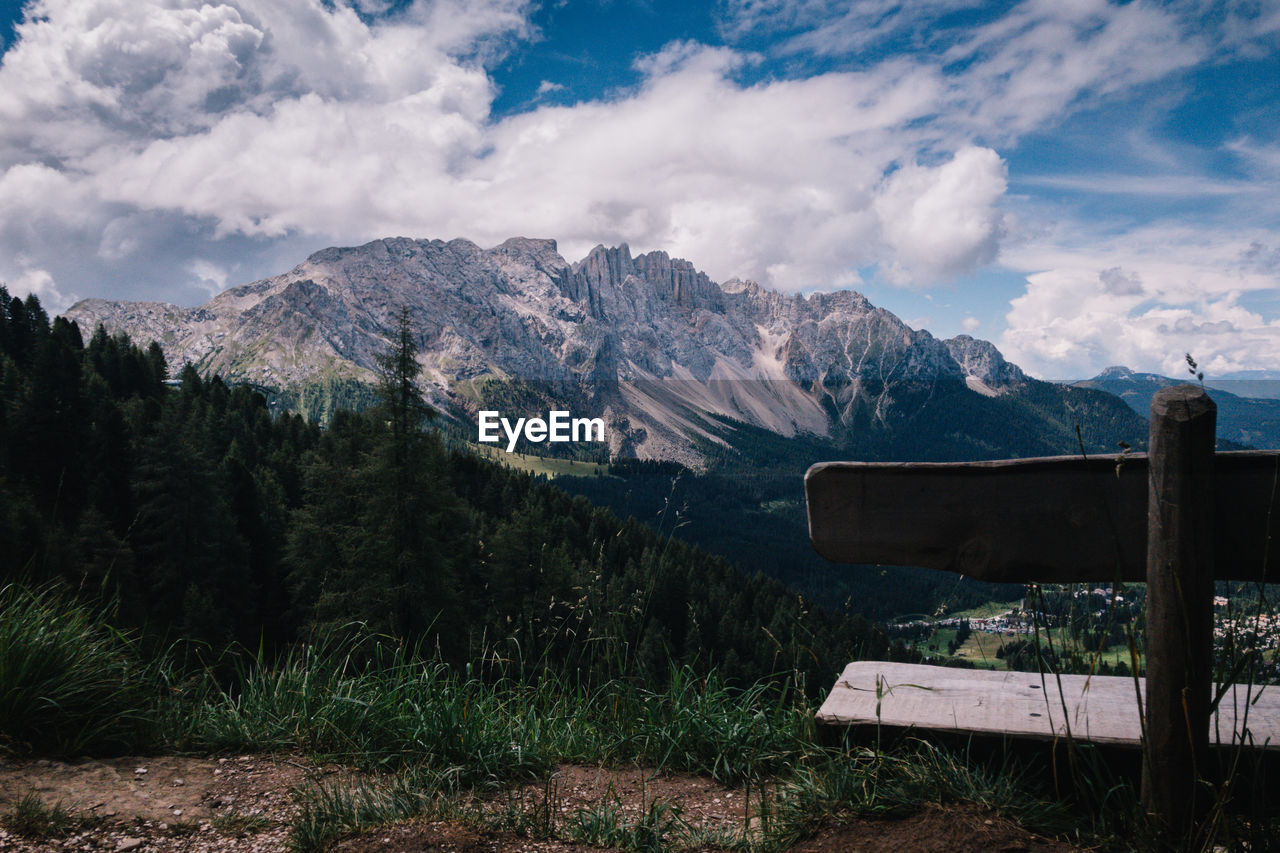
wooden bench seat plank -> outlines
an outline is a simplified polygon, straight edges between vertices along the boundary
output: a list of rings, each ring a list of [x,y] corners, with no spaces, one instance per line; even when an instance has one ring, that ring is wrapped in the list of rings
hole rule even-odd
[[[877,725],[966,734],[1052,739],[1065,737],[1068,732],[1078,741],[1136,747],[1140,746],[1140,722],[1133,678],[1124,676],[1062,675],[1060,694],[1055,676],[1021,672],[964,669],[877,661],[850,662],[818,712],[818,722],[831,725]],[[1254,747],[1280,750],[1280,687],[1254,687],[1247,693],[1244,685],[1237,685],[1224,698],[1211,730],[1211,742],[1232,744],[1233,721],[1243,716],[1246,695],[1253,701],[1245,721]]]

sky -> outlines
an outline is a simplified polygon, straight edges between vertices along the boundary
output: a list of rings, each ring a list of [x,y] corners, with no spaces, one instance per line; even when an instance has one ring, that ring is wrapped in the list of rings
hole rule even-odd
[[[513,236],[552,237],[570,263],[600,243],[685,257],[717,281],[742,277],[791,293],[851,288],[937,338],[965,333],[994,341],[1008,359],[1041,378],[1083,378],[1113,364],[1180,377],[1191,352],[1209,379],[1280,369],[1280,4],[1271,0],[1027,0],[1023,2],[828,0],[231,0],[0,0],[0,279],[14,295],[33,292],[54,312],[88,296],[199,304],[223,289],[286,271],[318,249],[393,236],[470,240],[487,247]]]

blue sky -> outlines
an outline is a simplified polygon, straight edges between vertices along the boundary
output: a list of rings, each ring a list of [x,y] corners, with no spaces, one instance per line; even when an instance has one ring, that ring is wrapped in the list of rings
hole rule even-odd
[[[14,293],[36,292],[56,310],[91,295],[197,304],[216,291],[289,269],[315,249],[395,235],[470,239],[487,246],[513,235],[553,237],[571,262],[599,243],[668,250],[722,280],[736,276],[799,292],[849,287],[940,338],[965,333],[993,340],[1009,358],[1040,377],[1085,376],[1113,363],[1177,376],[1187,351],[1213,376],[1280,368],[1280,8],[1272,2],[1047,0],[1002,3],[785,0],[530,2],[519,0],[46,0],[0,4],[0,277]]]

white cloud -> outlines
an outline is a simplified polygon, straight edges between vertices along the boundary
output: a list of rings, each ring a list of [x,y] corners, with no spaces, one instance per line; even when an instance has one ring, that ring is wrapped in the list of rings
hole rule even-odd
[[[1274,143],[1269,144],[1263,143],[1247,138],[1242,138],[1233,141],[1227,145],[1227,149],[1241,157],[1247,165],[1256,175],[1273,180],[1280,179],[1280,144]]]
[[[723,5],[722,30],[730,39],[779,33],[786,36],[776,50],[783,54],[806,53],[818,56],[854,56],[897,39],[915,51],[923,63],[947,68],[949,88],[936,123],[959,132],[1006,140],[1061,119],[1067,112],[1092,99],[1158,79],[1203,60],[1210,50],[1209,37],[1179,18],[1178,11],[1142,0],[1122,5],[1101,0],[1024,0],[991,22],[976,28],[957,23],[956,12],[985,6],[978,0],[941,0],[914,3],[891,0],[731,0]],[[1270,16],[1240,12],[1241,28],[1256,39],[1272,25]]]
[[[1008,89],[1013,79],[1052,77],[1057,88],[1037,116],[1109,73],[1108,88],[1135,77],[1116,57],[1127,44],[1153,41],[1123,21],[1159,13],[1102,9],[1098,34],[1071,32],[1086,57],[1074,59],[1044,33],[1062,14],[1035,7],[957,47],[976,61],[961,82],[947,77],[939,64],[899,57],[854,73],[834,73],[742,86],[733,77],[753,55],[681,41],[636,61],[645,81],[631,94],[570,107],[544,106],[494,123],[489,114],[494,87],[480,60],[531,34],[523,3],[512,0],[436,0],[370,25],[343,4],[324,9],[316,0],[233,0],[203,5],[191,0],[42,0],[0,69],[2,180],[19,180],[14,171],[48,168],[79,199],[74,216],[95,220],[99,258],[125,263],[147,242],[135,227],[149,211],[185,217],[203,239],[241,235],[270,240],[301,233],[346,243],[392,234],[461,236],[492,243],[516,233],[556,236],[571,257],[598,242],[629,242],[638,249],[659,247],[693,259],[716,277],[746,276],[791,289],[857,284],[857,268],[879,265],[893,281],[929,285],[989,261],[999,239],[1005,165],[994,151],[968,143],[974,123],[1005,122],[1007,115],[983,118],[988,91],[1004,86],[1003,100],[1027,100]],[[857,7],[900,27],[920,17],[874,1]],[[1094,75],[1062,75],[1063,65],[1084,68],[1100,56],[1108,59]],[[1036,50],[1053,55],[1038,71]]]
[[[10,295],[25,298],[30,295],[35,295],[43,307],[51,316],[66,309],[79,298],[73,293],[64,294],[57,285],[53,277],[47,270],[27,267],[23,269],[7,287]]]
[[[941,87],[935,73],[896,63],[872,73],[827,75],[742,88],[729,76],[748,56],[679,42],[644,61],[646,82],[627,98],[567,107],[546,106],[499,122],[487,122],[492,85],[480,67],[442,61],[408,93],[383,92],[384,99],[344,99],[313,92],[278,99],[260,109],[236,109],[180,134],[151,134],[80,159],[84,174],[65,177],[103,209],[174,211],[213,226],[215,236],[241,234],[272,239],[299,231],[351,242],[393,234],[464,236],[491,244],[515,233],[555,235],[571,258],[598,242],[629,242],[638,249],[660,247],[692,259],[716,276],[747,275],[786,288],[855,284],[857,266],[883,262],[911,274],[949,276],[986,256],[992,230],[980,223],[969,244],[963,216],[972,211],[989,217],[987,195],[967,202],[950,194],[972,189],[973,164],[998,166],[1000,158],[962,151],[952,163],[932,170],[914,165],[912,141],[899,138],[900,128],[933,110]],[[906,217],[947,215],[948,242],[919,260],[900,259],[897,253],[918,251],[913,227],[889,221],[897,209]],[[123,260],[142,245],[129,215],[113,214],[103,227],[99,256]],[[910,163],[886,182],[883,175],[899,159]]]
[[[995,256],[1002,218],[997,206],[1006,188],[1006,165],[994,151],[985,148],[969,147],[959,150],[949,162],[931,169],[911,163],[890,176],[880,188],[874,206],[882,224],[883,235],[895,259],[889,264],[888,277],[894,281],[932,283],[991,261]]]
[[[471,197],[491,212],[484,218],[497,235],[538,225],[558,238],[567,255],[582,253],[595,243],[628,241],[635,249],[660,247],[693,260],[715,277],[750,276],[786,288],[827,286],[859,265],[877,262],[884,246],[873,200],[886,168],[912,150],[896,138],[896,129],[931,109],[937,81],[931,75],[903,66],[879,74],[834,74],[741,88],[727,76],[741,58],[724,50],[695,50],[681,43],[648,64],[649,78],[633,96],[612,102],[540,109],[502,121],[489,135],[494,151],[469,175],[477,180]]]
[[[728,37],[735,39],[763,33],[791,33],[779,49],[789,53],[809,51],[822,55],[845,54],[858,51],[904,32],[919,36],[927,26],[936,24],[938,19],[955,10],[981,6],[981,0],[933,0],[927,3],[904,3],[898,0],[758,0],[731,0],[723,4],[720,22],[721,31]]]
[[[1122,6],[1099,0],[1064,3],[1053,0],[1026,0],[1001,18],[964,37],[944,54],[949,62],[972,63],[959,77],[957,98],[977,130],[1009,139],[1060,119],[1070,110],[1096,101],[1103,96],[1157,80],[1175,71],[1196,65],[1209,53],[1203,39],[1190,34],[1174,12],[1140,0]]]
[[[1272,3],[1249,0],[1226,0],[1221,39],[1224,46],[1245,56],[1262,57],[1274,52],[1280,44],[1280,6]]]
[[[43,0],[29,7],[16,44],[4,54],[0,73],[0,191],[7,202],[0,212],[0,274],[18,275],[12,257],[24,251],[58,274],[124,282],[132,265],[163,277],[177,291],[180,269],[239,235],[279,238],[305,232],[326,243],[350,240],[362,215],[386,189],[396,189],[407,164],[419,175],[456,173],[461,158],[471,158],[489,112],[494,87],[480,63],[531,32],[521,0],[441,0],[417,4],[371,26],[342,4],[325,9],[317,0],[228,0],[206,4],[189,0]],[[158,235],[179,240],[164,253],[189,252],[166,271],[148,267]],[[384,215],[372,227],[413,225]],[[257,254],[274,254],[259,238]]]
[[[824,0],[748,0],[732,5],[723,30],[733,38],[783,29],[786,58],[854,52],[887,39],[915,39],[926,49],[853,64],[860,69],[740,82],[763,58],[741,50],[680,41],[635,62],[642,80],[606,98],[567,106],[545,104],[498,120],[493,115],[492,62],[534,34],[525,0],[420,0],[388,15],[382,0],[324,5],[315,0],[43,0],[33,5],[0,69],[0,273],[54,295],[70,288],[118,297],[135,280],[135,294],[193,303],[210,289],[286,268],[309,249],[387,236],[466,237],[488,245],[516,234],[555,237],[571,260],[599,242],[667,249],[722,279],[742,275],[788,290],[858,285],[860,270],[875,269],[895,284],[929,286],[998,260],[1028,274],[1026,292],[1012,303],[1004,342],[1012,359],[1043,373],[1091,369],[1116,360],[1150,368],[1193,350],[1210,371],[1276,361],[1275,321],[1247,310],[1243,295],[1275,285],[1277,240],[1271,232],[1153,228],[1137,235],[1071,233],[1067,222],[1036,233],[1010,215],[1003,147],[1115,92],[1140,87],[1204,60],[1212,40],[1178,18],[1180,6],[1027,0],[979,29],[937,29],[940,16],[971,3],[905,4],[875,0],[836,5]],[[1211,190],[1234,205],[1247,195],[1257,211],[1274,213],[1277,149],[1266,140],[1240,139],[1230,149],[1250,167],[1250,182],[1064,176],[1081,191],[1173,196]],[[1272,17],[1232,12],[1242,51],[1275,33]],[[540,96],[560,89],[544,80]]]
[[[1023,176],[1019,182],[1022,187],[1042,187],[1094,194],[1142,196],[1180,196],[1190,198],[1211,196],[1232,197],[1267,193],[1267,188],[1251,181],[1223,179],[1175,172],[1168,174],[1137,175],[1133,174],[1084,174]]]
[[[188,266],[188,271],[195,279],[198,287],[206,291],[211,297],[227,289],[228,285],[229,273],[226,268],[204,258],[196,258]]]
[[[1054,378],[1091,376],[1107,365],[1117,364],[1179,376],[1184,353],[1192,353],[1209,376],[1247,369],[1280,369],[1280,321],[1245,307],[1250,294],[1273,294],[1280,285],[1279,270],[1257,259],[1266,257],[1265,236],[1224,229],[1196,229],[1171,225],[1156,225],[1109,238],[1095,234],[1052,235],[1058,240],[1026,245],[1009,251],[1002,260],[1010,267],[1039,270],[1027,276],[1027,292],[1012,301],[1007,330],[998,344],[1006,356],[1034,374]]]
[[[1117,296],[1131,296],[1144,294],[1140,278],[1136,273],[1128,274],[1120,267],[1111,267],[1101,271],[1098,276],[1099,280],[1107,293]]]
[[[981,325],[981,321],[972,316],[965,316],[962,321],[962,327],[965,332],[971,334],[977,331]]]

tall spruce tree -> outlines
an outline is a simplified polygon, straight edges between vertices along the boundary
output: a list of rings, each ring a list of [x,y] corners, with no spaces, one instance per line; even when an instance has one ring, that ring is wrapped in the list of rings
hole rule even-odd
[[[423,428],[434,413],[423,400],[417,380],[420,370],[415,339],[408,311],[401,310],[391,347],[379,360],[377,423],[372,434],[364,433],[358,417],[335,418],[310,469],[305,505],[295,518],[289,550],[294,567],[292,582],[298,604],[310,610],[315,627],[330,628],[354,620],[411,639],[428,639],[446,649],[459,634],[457,581],[453,555],[461,535],[458,501],[444,473],[443,452],[438,438]]]
[[[417,344],[409,309],[403,306],[397,317],[396,334],[388,351],[379,358],[379,410],[387,422],[389,433],[372,461],[372,499],[369,503],[384,541],[375,549],[383,554],[390,573],[389,600],[393,631],[407,637],[419,637],[427,631],[439,637],[443,624],[457,609],[457,593],[452,564],[443,548],[453,508],[440,477],[442,470],[439,442],[423,428],[436,413],[423,399],[417,379],[423,368],[417,360]]]
[[[398,313],[396,333],[389,349],[378,358],[378,384],[379,408],[387,419],[391,430],[392,446],[397,464],[408,462],[422,434],[422,424],[435,416],[434,410],[425,402],[417,379],[422,369],[418,361],[418,349],[408,307],[402,307]]]

